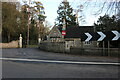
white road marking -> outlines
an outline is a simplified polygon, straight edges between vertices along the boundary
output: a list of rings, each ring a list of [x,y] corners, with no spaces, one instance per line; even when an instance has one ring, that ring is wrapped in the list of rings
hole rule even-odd
[[[120,65],[120,63],[113,62],[115,63],[111,62],[83,62],[69,61],[60,61],[50,60],[46,60],[32,59],[27,59],[13,58],[0,58],[0,60],[4,60],[17,61],[26,61],[33,62],[31,61],[38,62],[42,62],[55,63],[64,63],[68,64],[66,63],[73,64],[88,64],[101,65]]]

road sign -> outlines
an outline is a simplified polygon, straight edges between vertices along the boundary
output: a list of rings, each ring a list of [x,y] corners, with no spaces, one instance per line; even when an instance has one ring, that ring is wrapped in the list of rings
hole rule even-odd
[[[120,37],[120,33],[117,31],[112,31],[115,35],[115,37],[111,40],[118,40]]]
[[[102,31],[98,32],[91,32],[83,33],[83,35],[81,35],[81,41],[113,41],[120,40],[120,31],[114,30],[111,31],[103,32]]]
[[[92,37],[89,33],[85,33],[85,36],[86,34],[88,38],[84,41],[89,41]]]
[[[66,31],[62,31],[62,35],[65,36],[66,35]]]
[[[101,41],[107,36],[105,34],[101,32],[97,32],[101,37],[96,41]]]

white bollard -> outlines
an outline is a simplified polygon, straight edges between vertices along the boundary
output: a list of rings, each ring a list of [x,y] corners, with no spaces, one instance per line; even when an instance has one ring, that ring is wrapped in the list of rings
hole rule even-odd
[[[22,48],[22,37],[20,33],[19,42],[19,47]]]

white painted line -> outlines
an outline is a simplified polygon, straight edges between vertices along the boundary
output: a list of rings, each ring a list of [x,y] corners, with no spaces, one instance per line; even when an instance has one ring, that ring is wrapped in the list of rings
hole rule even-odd
[[[27,59],[13,58],[0,58],[0,60],[4,60],[17,61],[26,61],[33,62],[31,61],[38,62],[42,62],[55,63],[63,63],[76,64],[88,64],[101,65],[120,65],[120,63],[106,62],[83,62],[69,61],[60,61],[50,60],[46,60],[32,59]]]

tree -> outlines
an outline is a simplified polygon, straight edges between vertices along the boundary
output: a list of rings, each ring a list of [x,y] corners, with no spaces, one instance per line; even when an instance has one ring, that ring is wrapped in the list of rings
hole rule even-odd
[[[105,16],[100,16],[100,17],[97,22],[98,23],[94,23],[94,27],[95,26],[97,31],[108,31],[112,29],[115,29],[117,26],[117,20],[115,16],[114,15],[111,17],[108,16],[110,15],[103,15]]]
[[[22,5],[21,8],[20,15],[21,13],[20,17],[19,26],[19,34],[22,34],[23,40],[23,45],[26,44],[27,40],[26,42],[27,38],[27,34],[28,24],[27,26],[28,22],[28,15],[27,8],[30,7],[26,4]]]
[[[41,21],[45,21],[45,17],[46,19],[44,8],[42,3],[38,1],[33,3],[35,3],[34,9],[35,13],[33,14],[36,14],[38,16],[38,20]]]
[[[49,34],[51,26],[50,25],[48,21],[44,21],[44,24],[41,24],[40,30],[41,40],[45,40],[44,39],[46,36],[47,35]]]
[[[120,30],[120,27],[118,25],[118,21],[116,17],[116,16],[113,15],[111,18],[109,15],[103,15],[105,16],[100,16],[100,17],[97,22],[98,23],[94,23],[94,24],[96,31],[103,31],[101,32],[107,31],[116,30]],[[119,41],[110,41],[110,47],[115,47],[113,48],[118,47],[119,47],[120,43]],[[108,47],[108,42],[104,41],[105,45],[105,47]],[[98,44],[102,45],[104,43],[101,42]],[[101,46],[100,45],[100,47],[101,47]]]
[[[22,34],[26,34],[24,36],[26,35],[25,39],[27,39],[27,34],[25,33],[28,33],[27,29],[28,19],[28,15],[29,13],[31,22],[29,26],[29,34],[30,44],[33,44],[35,42],[36,43],[39,37],[40,38],[42,39],[44,37],[43,34],[45,35],[45,29],[46,29],[43,24],[43,22],[44,22],[46,17],[45,14],[44,7],[42,3],[38,1],[34,1],[29,3],[33,5],[29,5],[25,3],[23,6],[22,13],[23,11],[24,18],[23,16],[24,20],[26,23],[27,22],[27,24],[25,23],[25,25],[24,26],[26,25],[26,27],[24,28],[25,30],[26,31]],[[28,7],[30,10],[30,12],[27,12]]]
[[[34,15],[37,15],[35,16],[38,28],[38,38],[42,39],[44,36],[43,37],[44,32],[44,28],[43,23],[44,22],[46,17],[45,14],[44,8],[42,3],[38,1],[36,2],[37,1],[34,2],[35,4],[34,8],[33,6],[34,10],[33,8]]]
[[[117,26],[119,26],[120,28],[120,11],[119,9],[117,16]]]
[[[69,2],[65,1],[64,1],[61,3],[60,4],[57,11],[58,15],[57,20],[56,18],[57,22],[56,22],[59,27],[62,27],[63,25],[63,19],[65,19],[66,25],[67,26],[73,25],[73,26],[77,25],[76,20],[75,14],[73,14],[73,10],[71,6],[70,7]]]
[[[101,14],[101,13],[105,12],[105,14],[115,14],[119,12],[120,10],[120,1],[118,0],[101,0],[103,1],[96,0],[92,1],[94,0],[85,0],[85,3],[82,4],[87,7],[91,7],[91,2],[94,7],[98,7],[99,9],[97,11],[96,10],[94,14],[97,15]]]
[[[2,3],[2,24],[3,22],[2,27],[2,36],[3,42],[8,42],[13,40],[17,40],[19,39],[19,35],[22,34],[23,40],[23,44],[26,44],[28,29],[28,14],[30,14],[31,20],[29,31],[30,31],[30,38],[31,42],[34,42],[32,43],[33,45],[35,41],[37,43],[38,38],[38,34],[44,35],[44,37],[47,31],[45,30],[49,30],[43,25],[43,23],[45,20],[46,16],[43,15],[45,14],[43,4],[40,2],[33,2],[33,5],[35,6],[31,6],[27,4],[21,5],[18,3],[9,3],[5,2],[7,3]],[[27,11],[28,8],[30,8],[30,12]]]
[[[18,34],[18,30],[16,29],[18,29],[18,25],[17,20],[20,15],[18,10],[16,8],[16,4],[18,3],[12,3],[8,2],[10,3],[5,2],[3,3],[2,4],[2,34],[3,42],[9,42],[14,39],[18,39],[15,37],[19,37],[18,36],[17,32]]]

